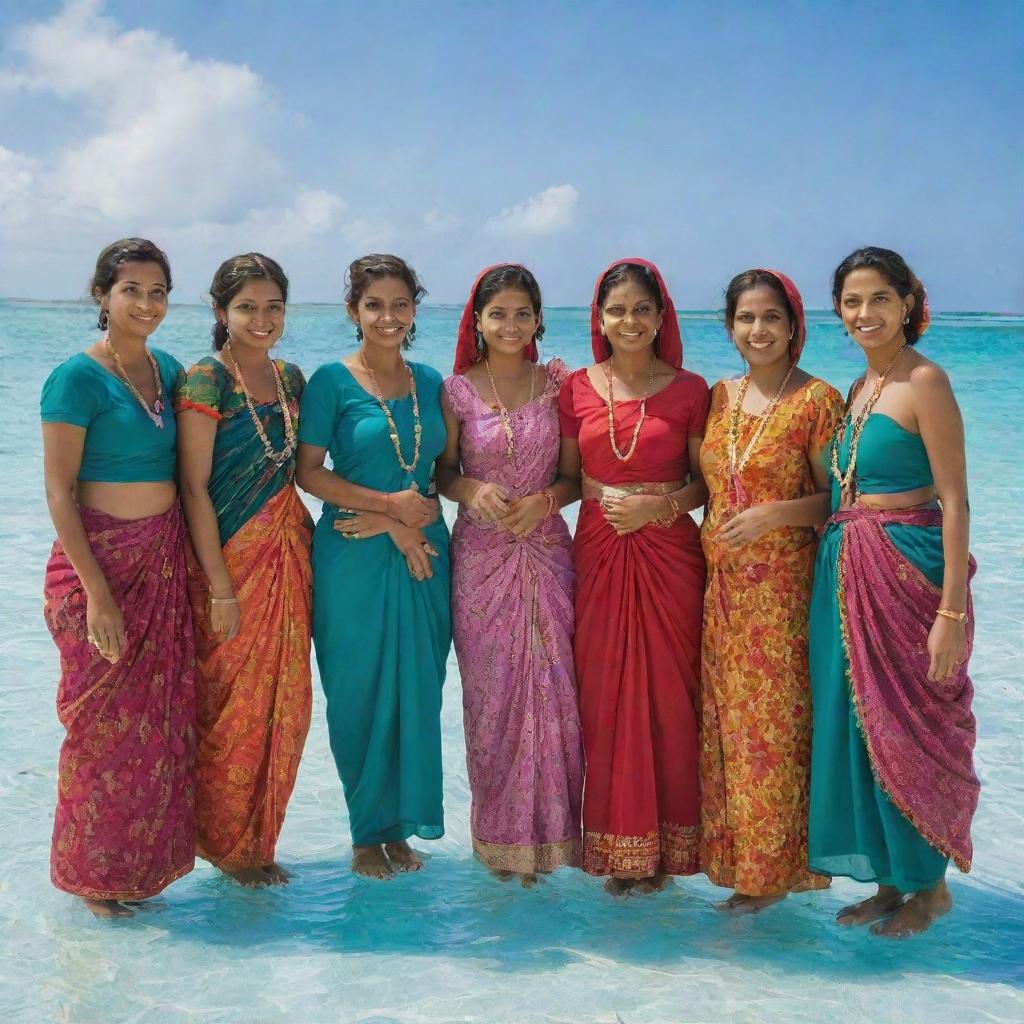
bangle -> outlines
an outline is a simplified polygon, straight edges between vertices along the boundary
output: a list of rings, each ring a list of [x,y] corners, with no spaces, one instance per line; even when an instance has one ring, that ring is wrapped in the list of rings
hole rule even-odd
[[[394,518],[391,513],[390,504],[392,496],[391,492],[387,492],[386,495],[385,511],[384,514],[391,518]]]
[[[546,518],[553,515],[555,507],[555,496],[553,492],[550,488],[545,488],[539,493],[547,499],[547,509],[545,515]]]
[[[938,608],[936,615],[951,619],[965,625],[969,617],[967,612],[959,612],[944,608]]]
[[[238,600],[236,597],[224,598],[219,598],[211,596],[209,599],[211,605],[238,604]]]
[[[673,525],[680,515],[680,510],[678,504],[670,494],[666,492],[663,496],[668,503],[669,509],[665,514],[655,519],[655,523],[663,528],[667,528]]]

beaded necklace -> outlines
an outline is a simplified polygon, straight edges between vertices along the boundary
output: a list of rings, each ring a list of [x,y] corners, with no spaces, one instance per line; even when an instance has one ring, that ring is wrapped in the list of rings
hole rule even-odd
[[[509,411],[502,401],[498,393],[495,381],[489,365],[489,360],[485,357],[484,362],[492,393],[500,415],[507,442],[506,454],[511,461],[515,455],[513,430]],[[530,393],[527,405],[534,400],[536,374],[534,365],[528,361],[526,362],[530,367]]]
[[[738,444],[739,420],[743,402],[750,382],[750,375],[746,374],[739,384],[731,412],[729,435],[729,461],[731,478],[736,504],[746,508],[749,500],[739,477],[749,457],[756,446],[771,416],[781,399],[796,367],[793,362],[775,394],[757,418],[754,431],[742,454],[737,456]]]
[[[831,469],[833,477],[840,485],[840,507],[851,506],[856,498],[856,464],[859,441],[866,422],[883,389],[887,376],[909,344],[905,342],[878,376],[868,398],[854,422],[846,473],[840,473],[838,451],[841,438],[845,433],[845,429],[837,430],[833,438],[830,454]]]
[[[297,446],[297,440],[281,375],[275,362],[271,358],[270,363],[274,377],[278,404],[280,408],[284,424],[285,444],[281,451],[275,450],[265,431],[232,350],[230,340],[226,340],[224,347],[224,351],[231,361],[231,367],[243,393],[248,410],[256,431],[263,445],[267,459],[279,466],[287,462]]]
[[[641,400],[639,417],[633,431],[630,446],[625,453],[619,451],[616,442],[614,420],[614,401],[612,363],[611,357],[604,363],[607,379],[607,395],[606,400],[609,436],[612,450],[617,459],[624,462],[629,460],[634,454],[641,428],[644,422],[646,414],[646,402],[653,384],[657,365],[657,354],[653,353],[651,367],[645,391]]]
[[[360,359],[370,381],[374,396],[387,420],[390,439],[395,451],[400,468],[410,474],[414,473],[419,460],[422,432],[415,376],[411,367],[402,358],[401,361],[409,376],[410,394],[412,402],[414,425],[414,452],[411,464],[403,459],[397,426],[377,382],[374,372],[369,366],[362,352],[360,352]],[[412,489],[416,489],[415,480],[412,485]]]
[[[162,384],[157,363],[151,352],[147,348],[145,352],[152,372],[156,398],[151,409],[142,394],[130,379],[123,365],[119,355],[107,335],[104,339],[104,343],[114,362],[118,375],[129,391],[136,399],[142,407],[148,417],[156,427],[162,429],[164,425],[162,417],[164,406]]]

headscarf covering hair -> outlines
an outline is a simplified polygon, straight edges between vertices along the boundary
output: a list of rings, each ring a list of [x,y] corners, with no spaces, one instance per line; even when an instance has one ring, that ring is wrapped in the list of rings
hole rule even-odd
[[[609,358],[608,344],[601,332],[601,313],[598,303],[598,296],[602,281],[610,271],[624,264],[635,264],[648,269],[656,280],[661,297],[663,318],[656,339],[656,351],[659,358],[677,369],[682,368],[683,356],[682,340],[675,307],[661,274],[655,264],[640,258],[627,258],[614,261],[598,277],[591,306],[591,335],[593,356],[596,362],[601,362]]]
[[[500,263],[483,268],[477,276],[473,284],[461,318],[457,336],[453,374],[463,374],[482,357],[477,343],[476,318],[474,308],[477,292],[482,281],[491,271],[505,267],[522,267],[522,264],[510,263]],[[524,349],[524,358],[536,363],[538,359],[538,349],[534,339]]]
[[[798,362],[806,341],[806,319],[802,297],[796,285],[789,277],[777,270],[768,268],[756,268],[757,272],[767,274],[774,278],[785,295],[791,308],[795,322],[795,329],[789,347],[789,351],[791,363]]]

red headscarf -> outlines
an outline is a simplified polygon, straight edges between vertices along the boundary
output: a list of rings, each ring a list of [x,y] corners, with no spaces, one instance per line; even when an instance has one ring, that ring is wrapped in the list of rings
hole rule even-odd
[[[458,332],[453,373],[463,374],[480,359],[480,355],[477,345],[474,306],[478,289],[484,277],[492,271],[500,267],[516,267],[523,268],[521,264],[501,263],[486,267],[478,274],[473,284],[460,321]],[[531,341],[524,351],[525,358],[533,362],[538,361],[538,352],[535,340]]]
[[[677,315],[673,302],[658,268],[651,262],[638,258],[618,259],[608,266],[598,278],[591,307],[591,334],[593,355],[596,362],[602,362],[609,357],[606,340],[600,331],[600,310],[598,306],[598,294],[601,283],[610,270],[624,264],[637,264],[646,268],[653,274],[658,286],[662,303],[663,320],[657,336],[657,354],[662,360],[678,369],[682,367],[683,355],[682,342]]]
[[[794,282],[788,277],[777,270],[765,268],[756,268],[757,272],[767,274],[774,278],[785,295],[792,310],[795,323],[793,336],[790,342],[789,351],[791,363],[796,363],[800,358],[806,339],[806,322],[804,308],[801,295]]]

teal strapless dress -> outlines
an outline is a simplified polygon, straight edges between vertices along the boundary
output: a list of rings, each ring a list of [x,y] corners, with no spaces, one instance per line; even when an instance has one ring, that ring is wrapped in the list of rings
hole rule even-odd
[[[929,844],[877,785],[850,692],[849,663],[841,638],[837,570],[843,524],[827,525],[818,550],[810,609],[809,658],[813,708],[813,723],[808,847],[811,870],[895,887],[904,893],[933,887],[944,877],[948,859]],[[883,414],[873,413],[866,422],[858,448],[858,490],[864,494],[896,493],[927,486],[934,482],[922,439]],[[941,528],[894,524],[884,527],[896,548],[937,586],[942,585],[944,567]],[[848,419],[843,425],[838,463],[843,473],[848,465],[852,429]],[[839,507],[839,485],[832,480],[832,509]]]

